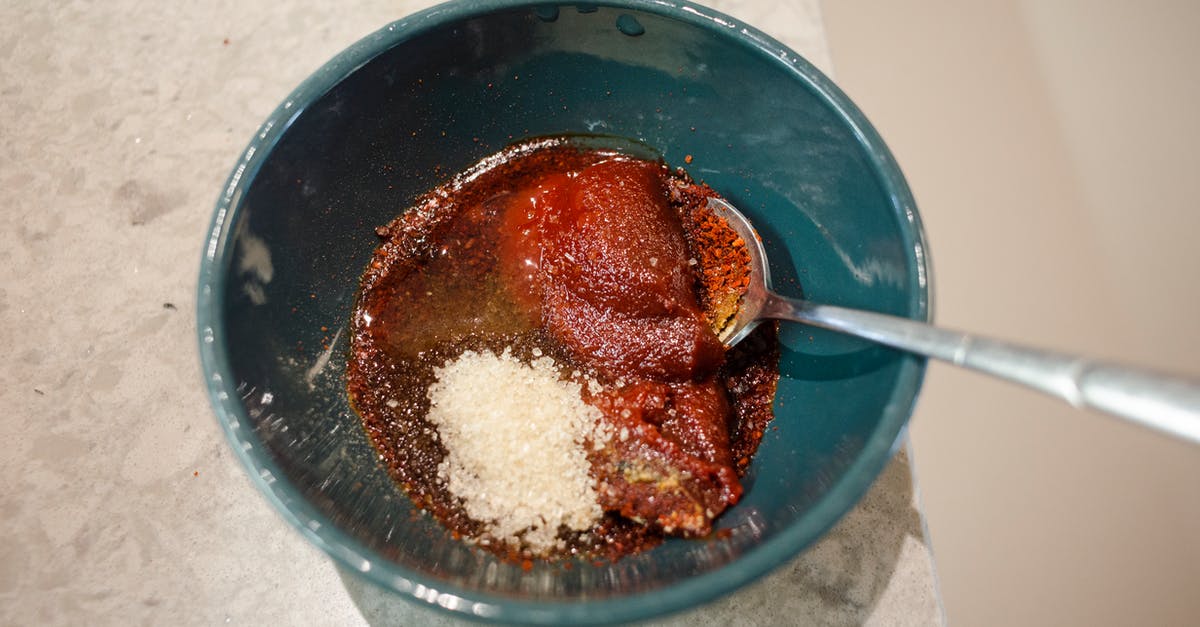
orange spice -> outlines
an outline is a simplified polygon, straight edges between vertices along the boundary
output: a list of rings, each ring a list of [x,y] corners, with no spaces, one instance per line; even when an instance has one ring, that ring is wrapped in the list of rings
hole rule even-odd
[[[717,194],[705,184],[684,184],[672,187],[672,196],[683,205],[682,216],[686,236],[695,261],[693,267],[700,289],[701,305],[710,324],[716,331],[722,329],[736,313],[742,297],[748,288],[750,258],[747,244],[726,222],[707,207],[707,199]]]

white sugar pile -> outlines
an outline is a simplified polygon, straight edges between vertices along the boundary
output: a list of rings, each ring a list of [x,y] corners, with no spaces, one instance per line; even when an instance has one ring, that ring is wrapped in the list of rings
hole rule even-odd
[[[485,524],[490,536],[515,545],[521,540],[537,554],[563,547],[557,536],[560,525],[579,532],[591,528],[602,515],[586,455],[588,446],[601,446],[609,437],[600,424],[600,411],[582,401],[578,383],[560,379],[554,361],[544,356],[524,365],[507,350],[501,355],[468,351],[434,371],[436,379],[427,392],[432,404],[427,418],[435,425],[448,454],[437,470],[451,493],[461,498],[468,516]]]

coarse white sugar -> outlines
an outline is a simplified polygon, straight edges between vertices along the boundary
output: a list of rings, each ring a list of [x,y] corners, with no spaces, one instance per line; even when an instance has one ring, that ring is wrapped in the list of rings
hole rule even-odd
[[[437,472],[451,494],[461,498],[467,515],[485,524],[488,535],[511,544],[522,542],[536,554],[562,547],[558,535],[560,525],[579,532],[591,528],[602,515],[585,451],[610,439],[601,422],[599,410],[583,402],[580,383],[560,379],[554,360],[542,356],[525,365],[507,350],[501,354],[469,351],[433,371],[436,379],[427,391],[431,406],[427,417],[437,428],[447,453]]]

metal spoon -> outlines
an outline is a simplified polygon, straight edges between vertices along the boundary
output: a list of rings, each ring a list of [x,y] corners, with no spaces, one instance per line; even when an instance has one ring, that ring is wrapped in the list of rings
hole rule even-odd
[[[746,217],[724,200],[709,199],[709,207],[720,216],[747,242],[750,258],[750,285],[735,315],[718,335],[728,347],[740,342],[764,318],[799,322],[847,334],[1012,381],[1064,400],[1078,408],[1097,409],[1180,438],[1200,444],[1200,383],[1157,373],[1004,342],[937,328],[914,320],[877,313],[813,303],[776,294],[771,289],[769,270],[761,240]]]

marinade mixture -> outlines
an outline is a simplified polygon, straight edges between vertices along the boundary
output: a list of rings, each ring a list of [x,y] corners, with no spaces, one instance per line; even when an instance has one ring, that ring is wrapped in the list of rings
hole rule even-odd
[[[461,537],[507,557],[524,560],[575,555],[612,559],[650,547],[668,535],[699,537],[712,533],[713,520],[742,497],[741,478],[771,418],[779,358],[775,324],[764,324],[732,350],[723,346],[715,332],[731,315],[748,280],[746,244],[704,206],[714,191],[664,164],[606,150],[588,149],[563,138],[534,140],[511,146],[428,193],[377,233],[382,241],[363,277],[351,324],[348,395],[389,472],[413,501]],[[556,486],[554,477],[537,477],[531,499],[563,488],[565,502],[583,501],[592,509],[532,513],[544,528],[539,536],[470,515],[481,500],[514,497],[513,511],[527,509],[519,490],[494,488],[470,475],[470,459],[489,457],[516,470],[565,451],[526,449],[557,424],[525,424],[520,407],[534,408],[540,397],[522,390],[524,379],[490,374],[472,389],[455,391],[448,377],[481,363],[506,365],[504,372],[552,372],[552,382],[583,403],[573,421],[595,422],[594,428],[565,440],[584,465],[586,488]],[[470,415],[471,407],[486,407],[488,398],[502,400],[510,410]],[[432,419],[456,411],[455,435],[438,431],[451,423]],[[489,420],[486,437],[472,427],[472,420]]]

